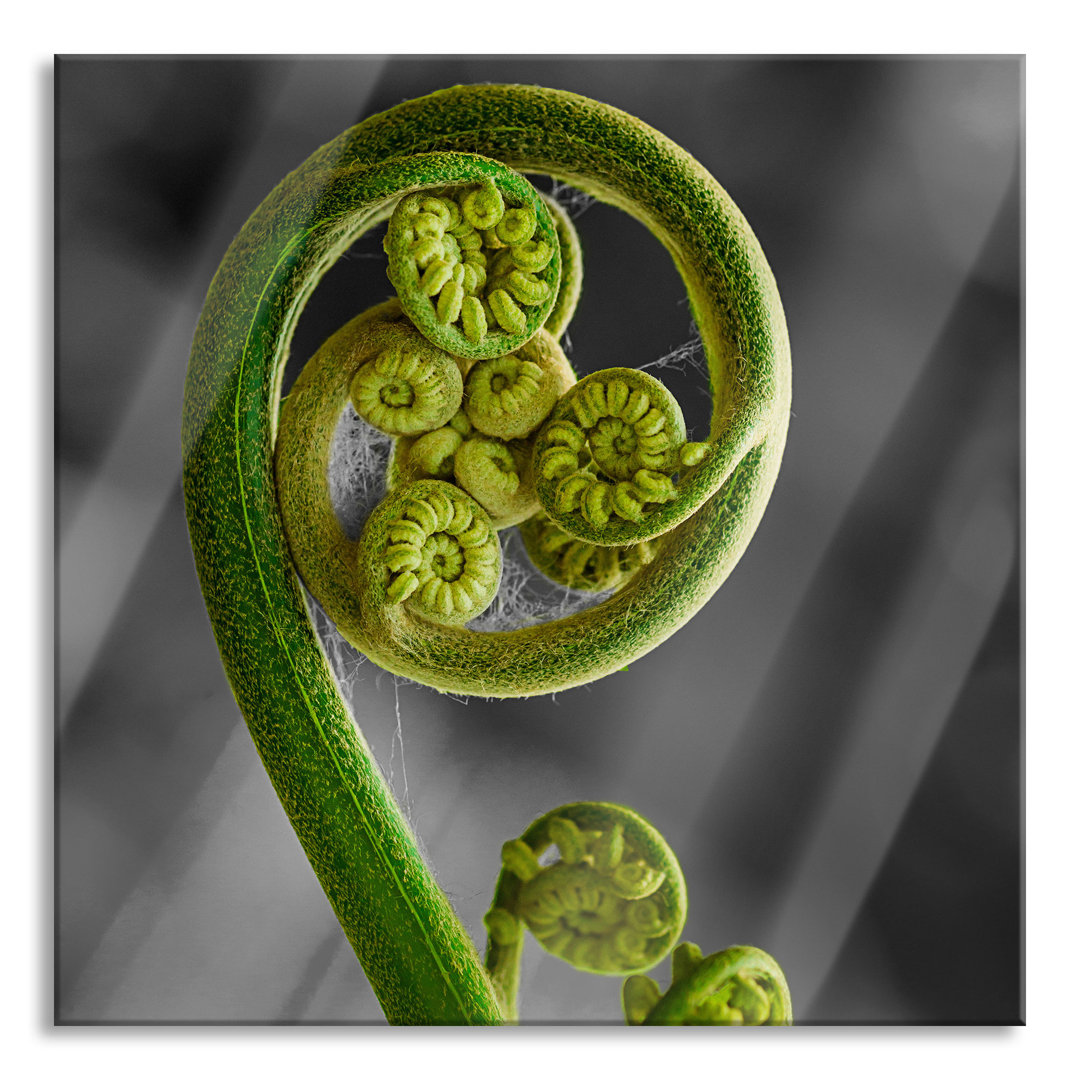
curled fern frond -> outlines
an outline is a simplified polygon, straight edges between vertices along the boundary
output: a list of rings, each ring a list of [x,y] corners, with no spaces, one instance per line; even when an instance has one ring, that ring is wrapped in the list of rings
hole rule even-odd
[[[491,909],[485,919],[489,932],[486,965],[508,1016],[515,1012],[520,956],[524,931],[528,929],[544,949],[582,970],[611,976],[647,970],[665,956],[681,932],[686,916],[686,890],[679,863],[661,835],[643,817],[624,807],[603,803],[576,803],[555,809],[534,822],[521,837],[507,842],[502,850],[502,865]],[[543,861],[549,847],[558,855],[554,862]]]
[[[639,974],[628,977],[623,986],[623,1005],[628,1024],[636,1025],[787,1025],[792,1023],[791,999],[784,974],[775,960],[762,950],[749,946],[734,946],[705,958],[697,945],[684,941],[672,952],[672,982],[667,992],[662,994],[655,980]]]
[[[470,368],[464,387],[464,410],[470,422],[479,432],[505,440],[525,438],[535,433],[548,419],[557,401],[574,386],[575,374],[554,336],[542,330],[526,344],[510,354],[477,362]]]
[[[454,477],[458,484],[488,511],[496,528],[501,529],[520,523],[535,514],[539,508],[532,477],[530,448],[523,444],[478,436],[464,440],[454,455]]]
[[[501,356],[521,346],[540,329],[554,308],[559,291],[561,259],[559,237],[546,204],[524,179],[509,169],[496,169],[479,184],[428,188],[401,198],[391,217],[383,246],[389,258],[388,274],[409,317],[429,340],[456,356],[470,360]]]
[[[549,578],[569,588],[591,592],[601,592],[619,588],[628,582],[632,576],[655,558],[660,541],[644,541],[621,547],[601,546],[572,537],[542,512],[519,525],[519,529],[527,554],[535,566]]]
[[[391,306],[381,316],[351,321],[336,340],[336,347],[351,354],[349,361],[358,365],[349,385],[349,397],[357,413],[380,431],[393,435],[413,435],[437,428],[448,421],[461,405],[463,386],[460,370],[453,357],[432,345]]]
[[[393,672],[448,692],[508,697],[536,695],[581,684],[624,667],[675,631],[708,599],[740,556],[761,516],[778,468],[786,431],[790,385],[786,332],[771,276],[756,243],[727,196],[685,153],[634,119],[576,96],[524,88],[463,88],[404,105],[361,126],[363,147],[408,151],[408,131],[451,152],[417,153],[399,160],[409,182],[397,194],[386,244],[399,301],[420,332],[456,357],[464,375],[463,408],[437,426],[399,436],[388,474],[388,486],[416,478],[452,481],[473,492],[501,529],[534,516],[537,509],[580,546],[535,560],[541,573],[613,595],[591,608],[537,625],[485,633],[372,611],[352,580],[333,516],[322,512],[323,497],[299,492],[325,485],[321,430],[293,437],[295,417],[316,412],[323,428],[333,424],[333,399],[307,404],[324,379],[302,376],[284,406],[278,457],[280,503],[296,568],[344,637],[369,658]],[[537,194],[515,170],[553,174],[637,216],[671,249],[686,283],[713,386],[713,423],[708,441],[688,443],[681,411],[661,382],[635,369],[608,369],[576,383],[552,335],[565,329],[581,287],[580,245],[565,213]],[[411,392],[394,386],[379,392],[393,404]],[[522,438],[532,443],[532,470],[520,460]],[[565,130],[589,130],[589,153]],[[456,152],[466,144],[495,160]],[[537,315],[520,337],[522,312]],[[594,553],[603,546],[619,551],[615,559]]]
[[[376,508],[366,524],[359,540],[357,578],[381,589],[382,603],[391,607],[402,604],[415,615],[445,625],[461,624],[485,611],[497,593],[502,566],[501,550],[493,524],[484,509],[456,486],[435,480],[421,480],[398,488]]]
[[[567,534],[591,543],[612,546],[646,541],[671,529],[674,515],[656,513],[661,505],[679,501],[673,473],[681,467],[680,453],[687,442],[683,414],[675,398],[659,380],[639,370],[617,368],[596,372],[579,381],[561,399],[535,441],[534,462],[538,496],[546,512]],[[685,518],[701,505],[683,500],[677,513]]]
[[[387,1015],[395,1023],[497,1023],[504,1017],[467,935],[420,857],[415,841],[353,722],[312,626],[297,571],[347,640],[388,671],[452,693],[519,698],[578,686],[622,668],[673,634],[709,599],[739,560],[761,520],[779,469],[790,408],[790,354],[782,307],[768,263],[746,221],[719,184],[681,148],[632,116],[573,94],[536,86],[460,86],[401,104],[342,133],[289,174],[247,220],[214,275],[196,331],[186,384],[182,433],[184,492],[193,552],[222,661],[268,774]],[[566,531],[590,543],[620,546],[663,532],[656,556],[602,603],[563,619],[510,631],[475,633],[462,624],[465,594],[442,576],[486,512],[464,492],[428,502],[435,521],[392,504],[373,513],[361,544],[342,533],[326,487],[330,442],[350,393],[376,422],[418,405],[430,427],[409,439],[451,426],[466,441],[470,433],[453,388],[430,396],[404,350],[359,377],[349,328],[317,351],[283,404],[280,392],[293,332],[305,303],[328,270],[359,236],[399,212],[388,231],[389,268],[400,298],[375,310],[394,323],[404,316],[466,376],[471,362],[517,350],[545,326],[556,337],[565,330],[580,290],[580,261],[566,216],[551,212],[520,173],[545,174],[626,211],[664,243],[682,276],[708,365],[714,408],[707,447],[682,445],[672,473],[669,446],[643,450],[663,456],[664,468],[642,465],[627,480],[607,475],[588,448],[576,448],[578,477],[559,477]],[[622,938],[596,953],[581,945],[586,964],[605,964],[613,956],[646,959],[656,936],[627,920]],[[486,590],[494,577],[490,562],[462,559],[460,568]],[[619,897],[628,906],[665,896],[675,878],[668,871],[654,894]],[[446,469],[446,445],[424,448],[418,462]],[[614,471],[621,428],[599,453]],[[589,841],[583,849],[595,873],[606,857]],[[658,917],[665,927],[676,906],[665,899]],[[610,873],[611,888],[641,888]],[[490,521],[478,546],[491,552]],[[471,526],[456,515],[470,501]],[[580,832],[594,828],[569,815]]]

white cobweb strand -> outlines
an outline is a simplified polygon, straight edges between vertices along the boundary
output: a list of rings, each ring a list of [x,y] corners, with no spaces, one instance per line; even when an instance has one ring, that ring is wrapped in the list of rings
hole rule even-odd
[[[707,383],[709,376],[707,363],[702,342],[696,326],[692,324],[690,329],[692,336],[688,341],[676,347],[666,354],[651,361],[638,365],[638,370],[646,370],[652,368],[665,369],[685,373],[688,368],[705,377]]]
[[[345,699],[351,702],[361,668],[367,659],[351,646],[337,629],[332,620],[327,616],[313,596],[305,588],[304,593],[310,619],[321,644],[324,653]]]
[[[570,218],[575,221],[596,202],[594,197],[572,186],[553,179],[550,194],[562,207]]]
[[[377,430],[359,416],[349,402],[340,417],[331,442],[328,470],[328,488],[332,506],[343,530],[350,539],[357,539],[368,516],[386,493],[385,477],[393,443],[392,437]]]

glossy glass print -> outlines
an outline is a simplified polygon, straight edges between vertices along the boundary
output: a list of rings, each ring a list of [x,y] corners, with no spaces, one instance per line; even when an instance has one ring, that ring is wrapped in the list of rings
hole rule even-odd
[[[319,60],[60,60],[57,85],[57,594],[56,1015],[59,1023],[387,1023],[385,1014],[272,786],[224,672],[192,556],[181,486],[178,426],[193,334],[217,266],[254,209],[327,139],[441,87],[521,83],[570,91],[639,119],[677,144],[721,184],[750,222],[779,284],[792,344],[794,388],[784,460],[759,528],[722,587],[661,643],[599,678],[565,690],[511,698],[439,691],[384,669],[351,646],[308,592],[290,546],[259,545],[264,572],[297,580],[335,686],[423,858],[486,973],[489,941],[520,942],[516,1022],[621,1024],[646,1015],[693,970],[703,981],[772,956],[784,973],[795,1023],[1010,1023],[1020,1016],[1018,444],[1020,63],[1014,58],[872,60],[453,58]],[[621,208],[541,172],[519,173],[539,196],[559,238],[560,280],[551,312],[509,297],[547,326],[509,354],[461,361],[461,407],[432,431],[389,435],[359,416],[357,405],[409,370],[400,352],[334,391],[342,411],[327,439],[332,526],[354,545],[378,507],[388,526],[413,519],[390,499],[409,482],[445,483],[483,508],[497,534],[502,573],[490,607],[437,635],[516,636],[569,616],[605,635],[600,609],[636,595],[619,630],[632,635],[639,603],[682,594],[643,588],[660,577],[667,534],[605,548],[535,511],[537,443],[555,473],[577,452],[621,472],[618,454],[639,455],[629,478],[586,465],[588,488],[572,472],[538,482],[577,500],[563,522],[579,533],[604,506],[603,492],[651,468],[680,488],[694,461],[664,473],[666,447],[635,446],[595,395],[584,418],[551,415],[571,387],[586,388],[616,368],[654,377],[679,404],[687,444],[709,444],[713,402],[707,361],[679,266],[651,230]],[[391,199],[381,219],[331,262],[297,315],[279,389],[274,453],[280,456],[302,371],[349,323],[399,294],[387,273]],[[641,971],[665,937],[646,933],[670,916],[664,891],[629,901],[605,886],[611,829],[562,812],[589,800],[631,810],[664,837],[685,882],[685,919],[664,959]],[[506,332],[482,307],[498,248],[449,245],[417,253],[417,281],[440,258],[451,275],[425,302],[435,324],[474,288],[490,337]],[[534,859],[596,886],[558,895],[505,869],[503,849],[548,815],[574,823]],[[419,604],[427,573],[456,574],[455,533],[428,542],[400,523],[401,540],[371,549],[424,582],[397,606]],[[704,1012],[764,1016],[762,996],[740,983]],[[525,912],[495,901],[499,877],[530,886]],[[495,414],[506,390],[515,405],[536,404],[544,423]],[[631,974],[601,974],[595,960],[626,955]],[[311,823],[338,820],[337,804],[315,800]],[[283,477],[243,465],[251,491]],[[236,622],[253,619],[258,598],[235,597]],[[482,554],[463,589],[491,578]],[[566,286],[570,265],[582,268],[576,296]],[[949,955],[949,967],[927,968],[926,955]],[[636,525],[613,510],[605,528]],[[644,504],[643,520],[675,502]],[[435,187],[441,200],[467,184]]]

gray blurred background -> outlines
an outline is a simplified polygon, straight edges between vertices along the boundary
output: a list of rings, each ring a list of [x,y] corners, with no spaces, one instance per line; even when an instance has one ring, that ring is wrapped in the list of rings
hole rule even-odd
[[[179,478],[179,415],[190,339],[209,280],[229,241],[270,187],[316,148],[373,111],[453,83],[520,81],[567,89],[613,104],[650,123],[695,155],[733,196],[755,229],[781,286],[793,347],[794,405],[785,464],[761,529],[732,577],[690,625],[626,672],[552,698],[510,703],[454,700],[394,679],[358,657],[349,675],[355,713],[444,887],[479,946],[503,842],[558,803],[594,799],[627,803],[652,820],[680,855],[690,891],[686,937],[710,952],[734,943],[758,944],[782,963],[800,1023],[1015,1023],[1023,1017],[1021,907],[1021,528],[1020,519],[1022,60],[1015,58],[849,59],[67,59],[57,62],[57,512],[56,1019],[61,1022],[382,1022],[381,1014],[259,764],[216,655],[188,545]],[[585,248],[585,292],[569,334],[578,372],[654,361],[693,340],[682,284],[658,242],[619,211],[593,203],[575,219]],[[620,1023],[619,982],[578,972],[528,944],[520,1005],[525,1022]],[[375,236],[339,261],[312,298],[294,340],[290,377],[331,331],[387,292]],[[699,438],[708,424],[705,382],[692,364],[662,370]]]

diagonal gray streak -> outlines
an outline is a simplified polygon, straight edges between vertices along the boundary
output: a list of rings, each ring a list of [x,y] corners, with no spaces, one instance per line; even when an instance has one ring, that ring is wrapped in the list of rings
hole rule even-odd
[[[382,68],[382,63],[297,64],[281,84],[277,105],[237,173],[181,295],[162,315],[162,332],[148,358],[129,407],[101,465],[85,492],[61,539],[58,564],[59,638],[58,716],[62,727],[91,671],[142,554],[179,477],[179,421],[187,354],[208,281],[234,233],[279,176],[305,157],[321,134],[328,138],[347,126],[364,106]],[[161,434],[171,430],[177,433],[172,441]]]

